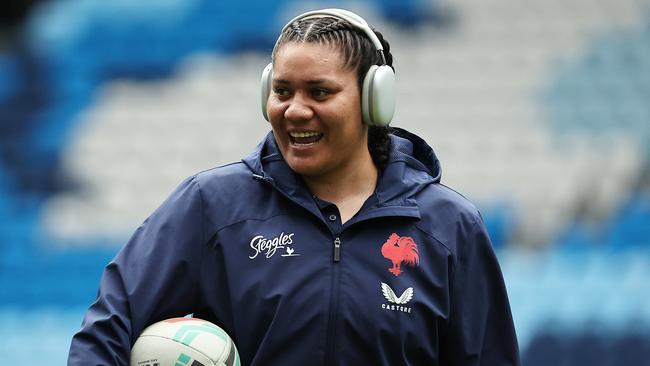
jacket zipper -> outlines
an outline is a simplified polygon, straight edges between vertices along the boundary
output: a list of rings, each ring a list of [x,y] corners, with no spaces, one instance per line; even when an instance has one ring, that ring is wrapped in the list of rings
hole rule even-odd
[[[338,312],[339,294],[339,285],[340,271],[338,263],[340,262],[340,253],[341,241],[340,237],[336,234],[333,244],[334,244],[333,263],[333,271],[331,287],[330,309],[329,313],[326,350],[325,361],[325,365],[329,366],[337,364],[333,358],[335,353],[336,343],[336,324]]]
[[[334,262],[339,262],[340,260],[340,250],[341,242],[339,237],[337,236],[334,241],[334,254],[333,258]]]

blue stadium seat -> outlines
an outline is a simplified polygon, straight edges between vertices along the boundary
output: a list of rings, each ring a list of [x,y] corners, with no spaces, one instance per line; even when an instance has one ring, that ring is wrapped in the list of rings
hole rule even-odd
[[[645,194],[638,194],[631,197],[626,205],[620,211],[618,215],[612,222],[612,228],[608,240],[616,247],[624,248],[630,246],[644,246],[650,248],[650,198]]]
[[[8,52],[4,53],[0,52],[0,105],[8,100],[17,90],[22,82],[20,72],[20,66],[14,55]],[[0,126],[2,125],[2,121],[0,118]]]

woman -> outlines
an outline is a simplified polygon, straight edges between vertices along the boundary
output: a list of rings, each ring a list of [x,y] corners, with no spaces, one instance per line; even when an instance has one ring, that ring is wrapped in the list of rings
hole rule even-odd
[[[387,41],[353,13],[329,9],[300,15],[284,27],[272,54],[272,62],[263,74],[262,97],[263,112],[273,130],[251,155],[240,162],[199,173],[186,180],[144,223],[104,272],[97,301],[92,305],[72,343],[68,365],[95,364],[127,364],[131,345],[146,326],[162,319],[190,314],[217,323],[233,337],[244,365],[519,365],[516,337],[502,276],[478,210],[457,193],[440,184],[440,166],[432,150],[423,140],[403,130],[384,127],[392,116],[392,58]]]

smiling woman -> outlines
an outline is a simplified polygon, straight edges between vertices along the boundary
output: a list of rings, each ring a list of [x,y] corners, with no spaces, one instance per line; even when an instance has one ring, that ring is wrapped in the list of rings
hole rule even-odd
[[[134,340],[149,325],[163,319],[191,314],[218,325],[234,339],[243,365],[519,365],[517,342],[503,279],[480,213],[472,204],[440,182],[441,170],[434,152],[422,139],[400,128],[388,127],[394,112],[394,74],[389,44],[358,15],[341,9],[326,9],[298,15],[283,28],[269,64],[262,73],[262,113],[273,129],[255,151],[240,162],[201,172],[185,180],[169,198],[146,220],[104,272],[97,301],[88,311],[82,328],[73,339],[68,365],[105,364],[126,365]]]
[[[282,45],[276,54],[273,69],[272,91],[267,107],[276,142],[283,157],[291,169],[302,176],[312,192],[321,199],[332,202],[338,206],[344,221],[353,216],[374,190],[378,173],[368,149],[368,126],[362,123],[360,103],[360,92],[357,82],[356,70],[345,67],[342,52],[330,45],[291,42]]]
[[[379,170],[383,169],[388,157],[388,130],[384,127],[392,118],[394,108],[392,56],[389,51],[390,47],[381,34],[370,29],[365,20],[350,12],[338,11],[333,14],[307,13],[296,18],[285,26],[273,52],[273,62],[263,80],[270,79],[269,95],[263,94],[263,113],[272,124],[276,143],[288,165],[302,177],[314,195],[337,206],[343,223],[356,214],[368,197],[374,192]],[[368,100],[368,96],[381,97],[373,107],[367,107],[374,100]]]

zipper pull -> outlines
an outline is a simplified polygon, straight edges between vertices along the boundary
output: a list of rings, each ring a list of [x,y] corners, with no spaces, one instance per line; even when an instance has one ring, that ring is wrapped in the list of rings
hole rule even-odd
[[[337,236],[334,241],[334,262],[339,262],[340,260],[340,251],[341,241],[339,237]]]

